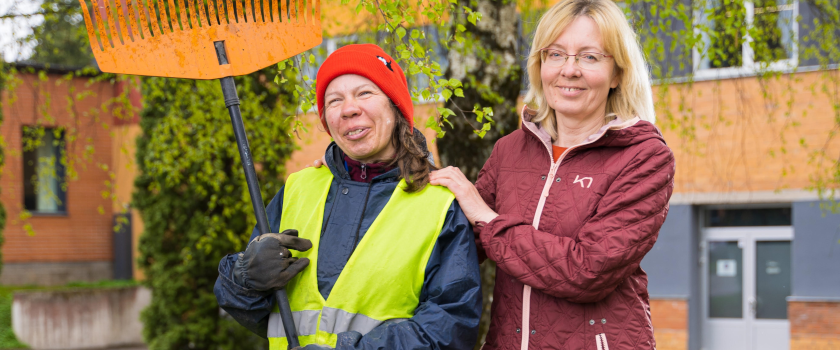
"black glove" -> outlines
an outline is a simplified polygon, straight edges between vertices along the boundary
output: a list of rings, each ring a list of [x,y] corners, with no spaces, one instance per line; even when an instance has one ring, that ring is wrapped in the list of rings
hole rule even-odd
[[[305,258],[300,259],[292,257],[288,249],[293,249],[299,251],[306,251],[312,248],[312,243],[307,239],[299,238],[297,230],[289,229],[280,234],[274,233],[265,233],[250,242],[244,253],[240,253],[233,270],[234,282],[243,287],[259,291],[272,291],[283,288],[292,278],[309,264],[309,259]]]

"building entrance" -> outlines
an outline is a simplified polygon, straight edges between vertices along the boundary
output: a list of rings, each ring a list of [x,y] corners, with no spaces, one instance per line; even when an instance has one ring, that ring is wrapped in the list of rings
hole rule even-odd
[[[748,350],[752,349],[771,350],[790,349],[790,325],[787,314],[787,298],[791,292],[791,244],[794,234],[791,226],[758,226],[754,227],[705,227],[702,233],[701,271],[703,291],[703,350]]]

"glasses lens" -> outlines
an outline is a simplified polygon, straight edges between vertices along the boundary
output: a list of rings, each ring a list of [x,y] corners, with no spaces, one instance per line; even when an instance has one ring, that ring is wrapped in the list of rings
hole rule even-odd
[[[560,51],[554,50],[545,50],[541,53],[543,53],[543,61],[547,63],[552,66],[559,66],[564,64],[566,60],[567,56]]]
[[[579,59],[579,62],[582,67],[591,68],[597,66],[600,61],[601,61],[603,57],[597,54],[593,53],[583,52],[578,55]]]

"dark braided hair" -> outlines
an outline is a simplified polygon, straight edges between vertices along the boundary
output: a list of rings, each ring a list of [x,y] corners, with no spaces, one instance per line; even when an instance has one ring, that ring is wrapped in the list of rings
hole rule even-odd
[[[395,148],[395,158],[387,165],[392,166],[396,165],[400,170],[400,178],[404,178],[407,185],[403,190],[409,193],[420,191],[429,183],[430,171],[439,169],[429,161],[430,157],[430,153],[425,146],[426,142],[425,136],[417,130],[414,131],[392,100],[391,106],[395,116],[395,125],[391,141],[392,144]]]

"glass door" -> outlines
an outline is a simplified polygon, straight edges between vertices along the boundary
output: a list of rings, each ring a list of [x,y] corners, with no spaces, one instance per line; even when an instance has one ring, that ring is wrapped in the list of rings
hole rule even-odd
[[[703,350],[738,350],[747,349],[780,350],[789,348],[789,323],[787,319],[787,304],[786,297],[790,295],[791,275],[790,242],[793,237],[792,227],[730,227],[726,228],[708,228],[704,229],[703,254],[703,283],[704,305]]]

